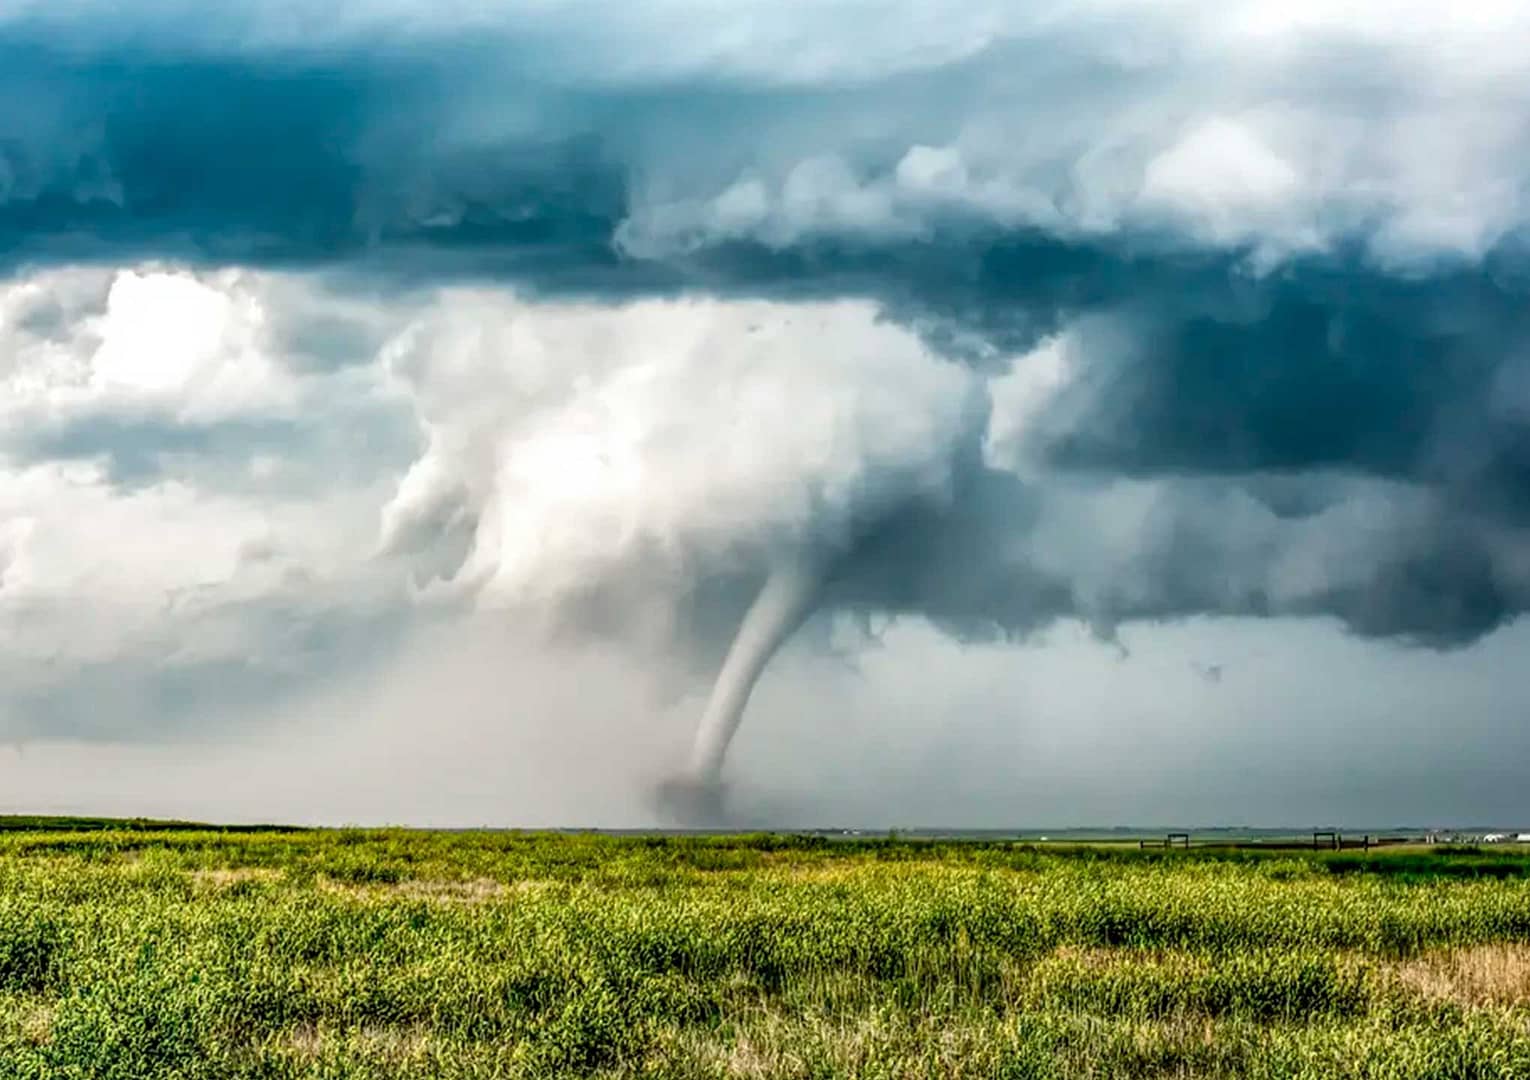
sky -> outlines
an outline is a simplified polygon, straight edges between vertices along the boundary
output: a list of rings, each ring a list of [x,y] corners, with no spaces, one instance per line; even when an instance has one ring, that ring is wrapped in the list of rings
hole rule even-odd
[[[648,825],[664,819],[659,787],[684,770],[714,676],[761,583],[786,568],[811,568],[809,609],[757,684],[722,769],[730,821],[768,825],[1530,825],[1516,764],[1528,757],[1530,530],[1530,15],[1521,4],[1090,0],[965,4],[952,13],[909,0],[531,1],[504,10],[452,0],[11,1],[0,6],[0,269],[0,810],[429,825]]]

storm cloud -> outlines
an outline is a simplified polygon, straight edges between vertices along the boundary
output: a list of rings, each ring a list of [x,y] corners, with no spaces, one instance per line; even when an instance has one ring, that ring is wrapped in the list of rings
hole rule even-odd
[[[208,698],[176,687],[274,688],[387,649],[407,625],[478,607],[575,639],[612,639],[673,664],[683,679],[711,669],[770,568],[802,559],[821,569],[820,610],[867,627],[885,616],[922,618],[961,642],[1029,638],[1064,620],[1113,641],[1125,625],[1209,617],[1324,619],[1366,639],[1455,649],[1514,621],[1530,602],[1530,82],[1523,70],[1530,20],[1516,5],[1351,5],[1228,3],[975,3],[943,16],[898,0],[797,4],[537,3],[491,14],[469,4],[231,2],[207,13],[180,2],[10,4],[0,24],[0,491],[0,627],[50,643],[12,652],[8,726],[27,735],[111,733],[164,724],[90,719],[81,687],[143,684],[141,717],[193,714]],[[166,566],[152,542],[100,548],[94,529],[157,530],[190,554]],[[70,614],[87,594],[114,613],[85,628]]]

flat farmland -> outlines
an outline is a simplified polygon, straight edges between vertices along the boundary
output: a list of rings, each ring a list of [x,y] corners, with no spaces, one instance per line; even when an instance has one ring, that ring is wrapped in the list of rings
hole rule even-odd
[[[1443,848],[1304,853],[915,840],[327,830],[72,829],[53,821],[0,835],[0,1077],[1306,1077],[1530,1077],[1530,856],[1518,851]]]

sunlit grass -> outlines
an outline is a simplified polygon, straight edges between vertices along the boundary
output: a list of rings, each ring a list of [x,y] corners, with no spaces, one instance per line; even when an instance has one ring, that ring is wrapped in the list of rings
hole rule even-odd
[[[703,1076],[1181,1076],[1530,1077],[1530,859],[1468,852],[1349,856],[1207,854],[769,837],[647,840],[591,836],[324,831],[277,834],[139,830],[0,834],[0,1077]]]

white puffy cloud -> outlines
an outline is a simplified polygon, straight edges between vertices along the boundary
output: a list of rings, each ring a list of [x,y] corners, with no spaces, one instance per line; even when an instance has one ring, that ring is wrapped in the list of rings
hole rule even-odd
[[[0,564],[0,628],[11,725],[27,730],[34,722],[26,711],[85,686],[101,671],[149,690],[175,672],[231,664],[280,672],[298,663],[303,631],[350,605],[361,615],[375,611],[390,585],[358,555],[374,544],[377,508],[397,481],[389,433],[411,427],[408,410],[390,402],[380,370],[359,378],[349,369],[311,374],[289,367],[268,315],[273,295],[294,283],[236,271],[200,272],[146,265],[113,271],[67,269],[42,272],[0,285]],[[158,721],[110,697],[96,701],[100,716],[76,716],[65,728],[132,731]],[[359,425],[381,436],[368,450],[374,457],[335,468],[345,441],[312,433],[334,423]],[[328,416],[313,414],[326,398],[334,402]],[[203,693],[216,699],[216,676]]]
[[[947,67],[915,98],[889,77],[880,106],[823,76],[823,99],[791,100],[749,132],[757,148],[738,175],[713,179],[709,170],[682,170],[660,140],[642,161],[646,185],[617,238],[625,251],[650,259],[729,240],[752,239],[780,249],[827,235],[872,240],[927,235],[962,221],[1031,228],[1070,238],[1156,231],[1178,245],[1251,251],[1260,270],[1291,256],[1359,241],[1378,265],[1410,271],[1444,258],[1474,260],[1526,224],[1522,162],[1530,140],[1525,118],[1530,86],[1514,60],[1530,43],[1530,20],[1514,5],[1485,5],[1463,20],[1447,5],[1419,3],[1400,16],[1388,5],[1284,6],[1255,3],[1161,5],[1117,2],[1039,5],[1001,16],[979,50]]]
[[[880,321],[866,302],[779,305],[767,302],[651,301],[615,306],[509,303],[477,294],[440,296],[431,327],[418,327],[392,362],[411,381],[432,434],[431,449],[410,474],[387,513],[389,533],[409,533],[413,522],[462,512],[448,507],[455,492],[475,501],[480,524],[468,574],[498,593],[555,596],[651,557],[685,577],[754,565],[771,549],[847,544],[859,518],[917,496],[936,498],[950,485],[953,447],[971,424],[976,380],[970,372],[937,356],[907,330]],[[459,339],[471,311],[472,346]]]
[[[364,301],[311,277],[138,266],[108,273],[60,269],[17,280],[0,291],[8,395],[0,444],[0,633],[34,700],[93,670],[130,665],[147,684],[187,664],[292,666],[294,641],[276,611],[298,625],[405,604],[401,584],[461,576],[480,601],[544,612],[589,586],[634,581],[641,565],[654,595],[718,573],[749,572],[779,549],[846,544],[865,518],[913,498],[943,499],[951,483],[955,444],[981,424],[979,380],[861,302],[783,304],[760,301],[654,300],[623,304],[531,302],[500,288],[454,287]],[[338,309],[375,331],[370,355],[325,367],[296,352],[315,319]],[[309,430],[373,423],[382,435],[418,429],[423,441],[395,446],[326,441]],[[355,445],[375,458],[338,467],[334,456]],[[147,460],[123,475],[122,457]]]
[[[0,375],[0,427],[11,439],[31,428],[58,426],[91,417],[159,416],[174,422],[215,422],[242,416],[289,414],[296,405],[296,382],[259,345],[263,329],[261,307],[238,272],[222,272],[203,279],[184,271],[148,268],[123,270],[104,280],[94,271],[55,270],[0,288],[0,346],[9,362]],[[100,307],[80,305],[85,298],[98,300]]]

